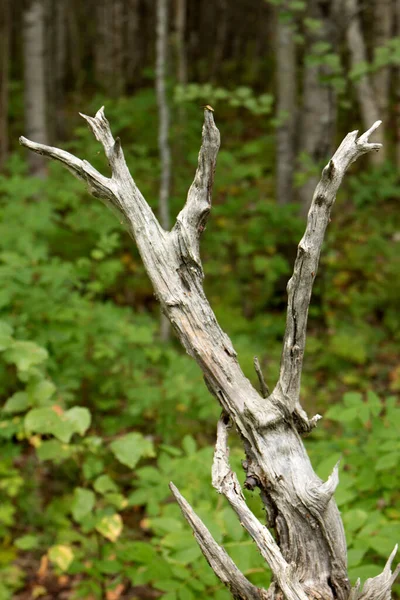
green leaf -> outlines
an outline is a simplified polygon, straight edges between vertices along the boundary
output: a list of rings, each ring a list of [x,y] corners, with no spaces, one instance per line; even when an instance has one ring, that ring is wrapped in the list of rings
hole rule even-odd
[[[78,522],[82,522],[87,515],[92,512],[95,502],[95,494],[90,490],[80,487],[76,487],[74,493],[74,497],[72,505],[72,513],[74,520]]]
[[[51,381],[47,380],[42,380],[29,387],[29,395],[33,403],[41,404],[45,404],[53,395],[56,389],[55,385]]]
[[[5,351],[4,356],[5,360],[16,365],[18,370],[24,371],[35,365],[40,364],[48,358],[48,354],[45,349],[32,342],[24,341],[14,341],[13,345]]]
[[[154,447],[152,442],[144,437],[142,434],[135,432],[134,433],[130,433],[116,440],[110,444],[110,448],[117,460],[123,464],[133,469],[142,457],[151,457],[155,456]]]
[[[36,408],[31,410],[26,414],[24,422],[25,427],[28,432],[32,432],[44,434],[52,434],[60,440],[68,444],[74,431],[72,426],[66,419],[62,419],[58,413],[57,414],[53,408]]]
[[[30,403],[27,392],[17,392],[11,396],[6,402],[3,409],[4,413],[17,413],[24,412],[30,405]]]
[[[55,439],[42,441],[40,445],[36,448],[36,452],[39,459],[43,461],[49,460],[53,461],[57,464],[67,459],[71,456],[71,447]]]
[[[118,488],[114,481],[107,475],[100,475],[95,481],[93,485],[94,489],[99,493],[104,494],[108,492],[118,492]]]
[[[14,541],[14,545],[19,549],[24,550],[30,550],[34,549],[38,547],[39,543],[38,537],[34,535],[27,534],[18,538]]]
[[[91,422],[91,415],[88,409],[84,407],[73,407],[64,414],[68,421],[73,425],[74,432],[79,433],[82,437],[90,426]]]
[[[346,512],[343,516],[343,520],[345,527],[346,531],[353,532],[358,530],[365,524],[368,519],[368,514],[366,511],[359,509],[354,509]]]
[[[196,453],[197,447],[196,443],[194,439],[191,435],[185,435],[182,441],[182,446],[184,450],[188,456],[192,455]]]
[[[0,351],[3,351],[10,347],[13,343],[12,335],[13,331],[12,327],[7,323],[3,321],[0,321]]]
[[[113,542],[117,540],[120,535],[122,531],[123,525],[121,516],[118,513],[113,515],[108,515],[102,518],[100,522],[96,526],[96,530],[104,537],[108,539]]]
[[[49,548],[48,555],[50,560],[58,566],[62,571],[66,571],[72,562],[74,557],[74,554],[70,546],[62,545],[56,545]]]

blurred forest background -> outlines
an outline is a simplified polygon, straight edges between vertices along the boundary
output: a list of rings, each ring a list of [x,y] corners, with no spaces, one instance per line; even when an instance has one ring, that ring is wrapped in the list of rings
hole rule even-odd
[[[211,104],[223,139],[216,172],[212,214],[202,241],[205,290],[221,324],[233,341],[246,375],[256,383],[252,357],[258,356],[271,386],[278,373],[286,300],[286,287],[312,193],[322,167],[348,130],[367,130],[377,118],[384,121],[374,138],[385,143],[382,151],[359,161],[347,176],[334,207],[312,300],[301,399],[309,414],[322,413],[325,417],[306,444],[317,472],[324,478],[341,457],[340,483],[336,497],[343,516],[349,548],[350,578],[376,576],[400,535],[399,299],[400,295],[400,0],[253,0],[204,2],[193,0],[0,0],[0,445],[0,599],[103,599],[226,600],[230,597],[208,567],[169,493],[168,482],[173,479],[246,575],[256,584],[267,587],[270,575],[258,553],[210,482],[211,455],[219,409],[203,383],[201,373],[160,321],[158,306],[136,249],[113,215],[62,168],[18,147],[19,135],[68,149],[107,172],[106,160],[77,111],[92,115],[103,103],[114,134],[120,136],[135,181],[164,223],[174,222],[193,177],[199,148],[204,104]],[[256,494],[248,493],[249,504],[263,520]],[[233,446],[232,457],[240,475],[241,451]]]

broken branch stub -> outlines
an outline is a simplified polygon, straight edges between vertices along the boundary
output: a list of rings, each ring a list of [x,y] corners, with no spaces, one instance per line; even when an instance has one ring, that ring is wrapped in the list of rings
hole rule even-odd
[[[238,599],[293,600],[317,599],[332,600],[348,600],[350,595],[355,600],[390,599],[390,589],[397,572],[391,573],[392,556],[382,574],[366,583],[361,594],[357,587],[351,590],[347,574],[345,537],[339,512],[333,498],[338,481],[337,466],[325,484],[314,473],[300,435],[316,425],[319,415],[309,419],[300,404],[299,393],[309,303],[324,236],[337,190],[349,165],[364,153],[380,149],[380,144],[369,144],[369,135],[378,127],[379,121],[360,137],[354,132],[348,134],[323,172],[312,201],[305,233],[300,243],[292,277],[288,285],[288,309],[279,380],[270,395],[258,364],[256,368],[262,389],[262,397],[242,372],[230,339],[221,329],[204,293],[199,241],[211,209],[211,195],[220,137],[214,122],[213,112],[206,107],[197,170],[185,204],[170,232],[164,231],[136,185],[127,167],[119,138],[115,141],[102,108],[93,118],[84,116],[97,139],[103,144],[112,172],[111,178],[103,176],[87,162],[67,152],[20,138],[21,144],[38,153],[61,162],[76,176],[87,184],[90,192],[116,211],[134,238],[163,310],[170,320],[182,344],[202,369],[207,386],[223,408],[225,415],[219,425],[213,472],[214,486],[227,498],[273,572],[273,582],[267,592],[252,585],[239,571],[225,551],[216,543],[191,508],[172,484],[171,489],[192,529],[204,554],[217,575]],[[268,522],[275,536],[247,508],[237,477],[229,467],[227,443],[227,419],[235,426],[241,436],[246,454],[245,466],[247,487],[258,487],[268,515]]]

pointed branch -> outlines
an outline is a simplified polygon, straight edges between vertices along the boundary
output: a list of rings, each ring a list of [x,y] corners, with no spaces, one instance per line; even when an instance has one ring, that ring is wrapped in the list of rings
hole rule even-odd
[[[222,547],[216,542],[207,528],[171,481],[170,488],[174,496],[178,503],[185,518],[191,526],[197,541],[206,559],[217,576],[230,590],[234,598],[241,600],[245,598],[249,600],[267,600],[267,592],[253,585],[239,570],[233,561]]]
[[[200,265],[199,246],[199,239],[205,227],[211,208],[212,192],[216,162],[220,143],[220,134],[218,129],[215,124],[211,107],[205,107],[204,114],[204,121],[202,133],[202,143],[199,154],[197,168],[194,180],[189,190],[186,203],[177,218],[177,222],[174,229],[178,230],[181,236],[188,255]]]
[[[266,382],[265,381],[262,371],[261,366],[259,362],[258,357],[254,357],[254,367],[259,381],[261,393],[263,398],[267,398],[270,394],[268,386]]]
[[[400,564],[398,564],[392,574],[391,567],[394,559],[397,553],[398,547],[397,543],[388,559],[388,560],[382,573],[376,577],[367,579],[363,587],[361,594],[358,595],[359,600],[391,600],[391,588],[400,571]]]
[[[215,489],[225,496],[238,516],[241,524],[248,532],[256,544],[261,554],[269,565],[275,577],[287,600],[307,600],[307,596],[303,590],[290,566],[283,557],[279,547],[267,527],[263,526],[247,506],[241,487],[236,475],[232,470],[229,463],[228,432],[230,426],[228,417],[224,414],[218,422],[217,431],[217,438],[212,469],[212,481]]]
[[[293,274],[287,286],[288,294],[287,320],[281,362],[280,377],[273,394],[279,399],[286,402],[290,409],[300,411],[299,400],[301,375],[305,345],[308,311],[314,280],[317,272],[320,254],[326,228],[329,222],[331,209],[334,203],[337,192],[347,168],[363,154],[381,149],[382,144],[368,143],[369,136],[378,128],[381,122],[377,120],[367,132],[357,138],[359,132],[353,131],[347,135],[333,157],[323,171],[321,179],[316,188],[308,216],[306,231],[299,244]]]

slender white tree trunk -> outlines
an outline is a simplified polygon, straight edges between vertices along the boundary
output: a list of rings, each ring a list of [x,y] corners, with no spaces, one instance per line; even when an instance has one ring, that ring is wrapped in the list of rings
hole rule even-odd
[[[23,17],[24,74],[25,121],[25,125],[29,135],[45,144],[48,144],[47,110],[47,103],[45,79],[45,40],[44,31],[45,19],[44,0],[31,0],[27,5]],[[46,163],[40,155],[29,159],[31,174],[43,178],[46,174]]]
[[[296,66],[296,51],[293,22],[283,18],[282,9],[286,12],[284,4],[277,12],[276,54],[277,66],[277,116],[279,123],[277,130],[277,198],[278,204],[283,205],[289,203],[293,200],[293,178],[295,159],[295,130],[297,103]]]
[[[353,68],[361,63],[367,64],[368,60],[365,44],[360,21],[359,14],[360,7],[357,0],[345,0],[345,6],[346,16],[348,24],[347,29],[347,42],[350,54],[351,65]],[[370,78],[366,73],[355,81],[355,87],[361,111],[364,128],[371,122],[378,120],[379,112],[375,91]],[[378,165],[382,163],[385,159],[384,147],[380,153],[370,153],[370,160],[373,164]],[[381,133],[384,134],[384,126]]]
[[[160,223],[164,230],[168,230],[170,225],[169,204],[170,185],[171,175],[171,159],[169,141],[169,133],[170,113],[166,90],[166,76],[168,45],[168,0],[157,0],[156,11],[156,89],[159,119],[158,143],[161,162],[161,176],[159,194],[159,213]],[[161,339],[165,341],[169,339],[170,327],[168,319],[162,313],[160,331]]]

